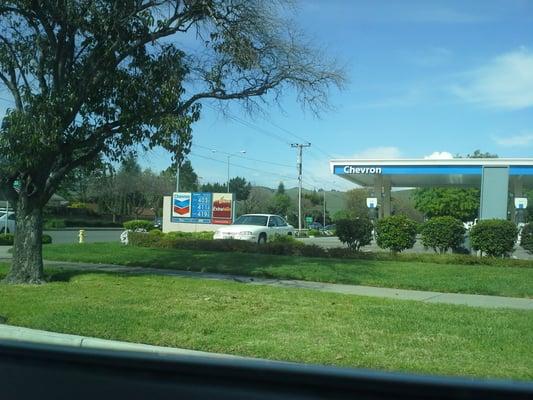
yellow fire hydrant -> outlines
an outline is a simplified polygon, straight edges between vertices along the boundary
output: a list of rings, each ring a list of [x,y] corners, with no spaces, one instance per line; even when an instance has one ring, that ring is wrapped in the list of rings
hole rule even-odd
[[[78,234],[79,239],[79,243],[82,244],[84,243],[85,239],[85,230],[79,230],[79,236]]]

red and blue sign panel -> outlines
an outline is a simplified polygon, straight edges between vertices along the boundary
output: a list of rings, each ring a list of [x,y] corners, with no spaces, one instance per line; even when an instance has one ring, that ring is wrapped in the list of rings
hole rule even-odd
[[[172,205],[171,222],[177,223],[178,222],[208,224],[231,224],[233,220],[233,195],[228,193],[188,192],[181,192],[179,193],[174,193],[172,197]]]

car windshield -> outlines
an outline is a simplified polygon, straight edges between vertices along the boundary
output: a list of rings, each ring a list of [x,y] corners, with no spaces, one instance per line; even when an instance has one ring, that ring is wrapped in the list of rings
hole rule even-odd
[[[268,217],[266,216],[252,215],[243,215],[235,220],[234,225],[249,225],[266,226],[267,224]]]
[[[407,372],[533,380],[533,0],[328,0],[147,0],[0,1],[0,287],[0,334],[6,324],[145,344],[279,360]],[[223,279],[255,283],[240,285]]]

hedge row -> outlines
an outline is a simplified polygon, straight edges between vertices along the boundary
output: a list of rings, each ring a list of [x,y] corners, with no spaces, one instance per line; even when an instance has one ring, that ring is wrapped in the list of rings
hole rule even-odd
[[[15,235],[7,233],[9,234],[0,234],[0,245],[13,245],[14,241],[14,236]],[[52,242],[52,238],[50,235],[44,234],[42,236],[42,244],[51,244]]]
[[[53,218],[45,220],[44,225],[44,229],[58,229],[68,227],[93,227],[97,228],[110,227],[122,227],[122,223],[115,223],[111,221],[96,220],[74,219],[68,219]]]
[[[405,254],[355,252],[348,248],[335,248],[325,249],[315,245],[307,245],[297,240],[287,237],[282,237],[262,245],[244,241],[234,240],[208,240],[202,239],[198,240],[185,238],[170,238],[163,235],[129,232],[129,244],[134,246],[173,249],[210,251],[254,253],[296,256],[316,257],[342,259],[354,259],[384,261],[418,262],[442,264],[469,265],[486,265],[504,267],[533,267],[532,261],[486,257],[478,257],[460,254],[421,254],[417,253]]]

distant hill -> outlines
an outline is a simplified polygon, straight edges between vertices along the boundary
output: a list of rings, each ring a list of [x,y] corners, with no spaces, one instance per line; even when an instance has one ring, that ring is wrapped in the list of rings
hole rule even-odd
[[[423,216],[414,209],[414,205],[413,194],[416,189],[406,189],[408,190],[393,191],[391,194],[393,205],[400,211],[417,220],[423,220]],[[331,215],[338,211],[345,209],[346,197],[346,192],[336,191],[325,191],[326,202],[326,206],[329,213]],[[252,190],[262,198],[268,200],[274,196],[277,189],[270,188],[262,186],[254,186]],[[286,194],[290,197],[293,202],[297,203],[298,195],[298,188],[296,187],[285,189]],[[301,190],[303,194],[310,193],[314,192],[305,188]],[[319,190],[318,195],[323,196],[323,192]]]
[[[326,207],[329,214],[332,215],[336,212],[345,208],[345,192],[335,191],[325,191],[326,203]],[[298,194],[298,188],[292,188],[290,189],[286,189],[286,192],[289,197],[297,202]],[[313,193],[313,190],[303,189],[301,193]],[[323,192],[321,191],[316,193],[323,197]]]

